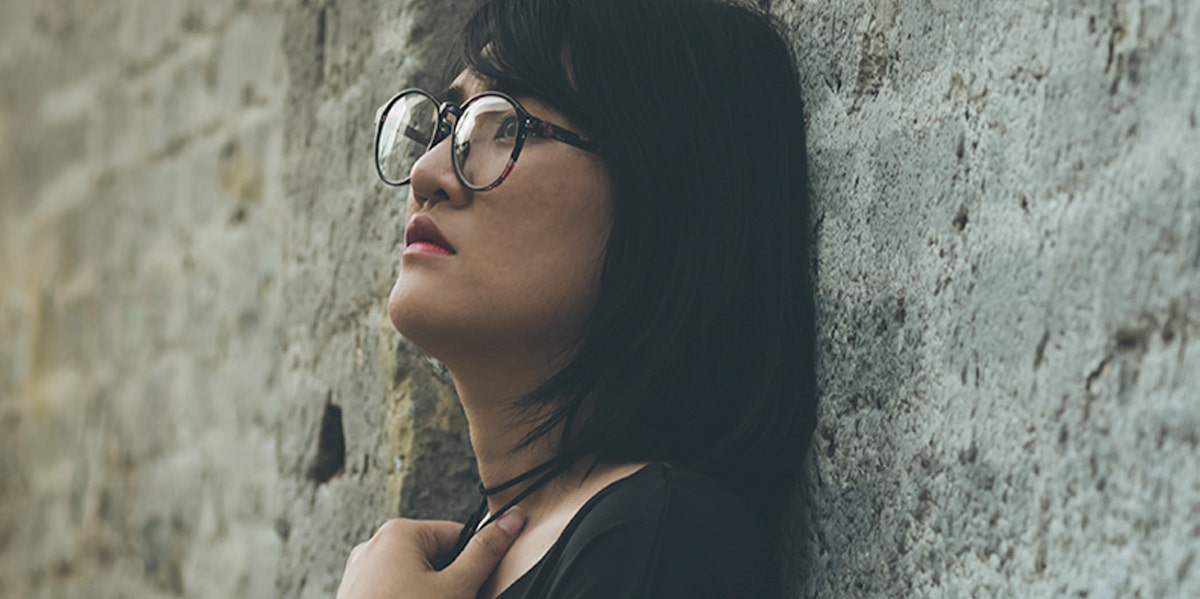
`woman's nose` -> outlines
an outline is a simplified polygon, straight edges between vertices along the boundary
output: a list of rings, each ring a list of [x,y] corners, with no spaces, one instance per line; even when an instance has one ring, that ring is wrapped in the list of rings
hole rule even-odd
[[[465,201],[470,191],[459,182],[452,165],[450,151],[450,138],[447,137],[436,144],[421,157],[414,165],[411,173],[410,184],[413,199],[419,207],[447,201]]]

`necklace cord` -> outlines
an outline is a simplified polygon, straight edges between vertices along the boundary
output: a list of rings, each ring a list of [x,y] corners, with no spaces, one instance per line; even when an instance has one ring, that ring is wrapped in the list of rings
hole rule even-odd
[[[523,473],[509,480],[492,487],[485,487],[481,481],[479,484],[479,492],[485,497],[499,493],[509,489],[553,467],[556,460],[551,459],[530,469]]]
[[[476,531],[499,517],[567,469],[570,464],[558,463],[558,459],[551,459],[511,479],[493,487],[487,488],[480,483],[479,488],[482,498],[479,506],[464,524],[458,540],[452,550],[436,567],[439,571],[457,558]],[[538,475],[543,474],[495,512],[484,519],[487,509],[487,497],[511,488],[516,485]]]

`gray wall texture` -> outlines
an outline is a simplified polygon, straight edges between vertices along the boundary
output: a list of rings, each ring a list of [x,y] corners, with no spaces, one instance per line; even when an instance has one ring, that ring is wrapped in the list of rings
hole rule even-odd
[[[347,551],[389,516],[458,517],[473,504],[473,469],[460,413],[442,372],[390,329],[384,308],[402,243],[403,195],[376,182],[370,159],[373,109],[400,87],[439,83],[468,0],[13,0],[0,7],[0,597],[332,597]],[[821,419],[809,466],[813,500],[793,510],[782,555],[791,597],[995,596],[1198,597],[1200,585],[1200,5],[1186,0],[844,0],[775,0],[769,6],[789,28],[804,73],[815,189],[819,274]]]

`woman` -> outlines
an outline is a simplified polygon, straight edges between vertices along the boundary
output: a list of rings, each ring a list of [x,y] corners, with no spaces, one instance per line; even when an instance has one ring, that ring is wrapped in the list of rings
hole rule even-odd
[[[409,188],[406,248],[388,309],[397,330],[448,366],[467,417],[484,493],[483,525],[393,520],[351,553],[338,597],[504,597],[769,597],[778,594],[771,534],[812,434],[815,406],[806,157],[799,85],[788,47],[768,18],[748,6],[719,0],[492,0],[473,14],[465,29],[464,69],[443,95],[409,89],[380,109],[376,153],[381,178]]]

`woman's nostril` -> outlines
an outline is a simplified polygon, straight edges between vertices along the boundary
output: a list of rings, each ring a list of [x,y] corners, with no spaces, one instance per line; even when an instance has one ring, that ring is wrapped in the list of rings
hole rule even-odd
[[[422,207],[432,206],[434,204],[450,200],[450,196],[444,189],[438,188],[431,193],[425,194],[413,194],[413,200],[417,206]]]

